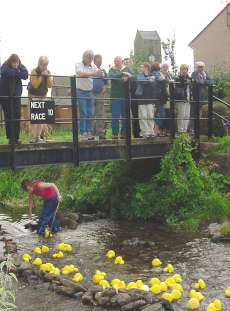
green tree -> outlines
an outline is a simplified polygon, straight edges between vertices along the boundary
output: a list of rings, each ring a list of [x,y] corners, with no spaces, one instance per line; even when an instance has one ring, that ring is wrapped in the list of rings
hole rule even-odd
[[[176,64],[176,51],[175,53],[176,42],[175,33],[172,38],[167,38],[166,41],[162,41],[161,43],[164,54],[164,59],[167,63],[169,60],[171,65],[173,76],[176,76],[178,71],[178,68]]]

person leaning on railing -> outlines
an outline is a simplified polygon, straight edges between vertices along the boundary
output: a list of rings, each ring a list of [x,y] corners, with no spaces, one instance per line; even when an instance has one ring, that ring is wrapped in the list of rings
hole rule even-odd
[[[20,59],[17,54],[12,54],[8,59],[1,67],[0,92],[0,103],[2,107],[4,114],[5,121],[6,135],[10,143],[12,143],[12,139],[14,136],[14,143],[19,144],[20,127],[21,107],[22,84],[21,79],[26,80],[28,77],[28,72],[25,66],[21,63]],[[12,117],[14,121],[11,125],[9,119],[10,121]],[[11,95],[15,97],[12,100],[10,97]],[[13,129],[13,133],[11,132],[11,128]]]
[[[161,105],[160,101],[161,97],[161,81],[160,64],[156,62],[152,64],[150,72],[150,79],[152,82],[152,97],[155,109],[154,126],[154,135],[160,135],[160,131],[163,125],[162,120],[160,119],[162,116]]]
[[[190,118],[190,86],[191,80],[188,73],[189,67],[189,66],[185,64],[181,64],[180,67],[180,71],[178,75],[175,79],[176,84],[175,82],[174,98],[177,102],[176,101],[177,119],[177,125],[178,131],[179,133],[186,132],[187,132],[189,124]]]
[[[82,62],[76,64],[75,70],[76,72],[76,76],[77,98],[79,107],[80,115],[80,140],[90,140],[94,139],[92,133],[93,129],[92,125],[93,125],[94,110],[93,99],[93,77],[98,78],[96,77],[104,78],[104,72],[96,67],[93,63],[94,54],[92,50],[88,50],[83,53]]]
[[[154,129],[154,106],[152,102],[150,100],[152,97],[152,83],[150,80],[150,68],[151,68],[150,64],[146,63],[145,63],[140,66],[140,70],[136,77],[137,85],[135,93],[135,95],[138,100],[139,119],[140,129],[141,130],[140,135],[141,138],[149,138],[155,136]]]
[[[38,61],[38,65],[37,68],[33,69],[31,73],[29,85],[28,83],[28,96],[33,98],[34,96],[37,99],[41,100],[45,100],[48,92],[49,88],[52,88],[53,84],[53,79],[49,70],[48,69],[49,59],[45,56],[41,56]],[[32,138],[31,142],[35,143],[44,142],[45,142],[48,136],[48,125],[46,124],[30,124],[30,126],[29,130],[32,136]]]
[[[123,60],[121,56],[117,56],[114,60],[114,67],[111,67],[108,75],[111,80],[111,97],[110,104],[111,102],[112,122],[112,138],[117,139],[120,134],[120,138],[125,138],[125,102],[127,91],[127,86],[126,82],[133,76],[128,72],[127,73],[127,68],[123,66]],[[121,129],[119,123],[119,118],[122,118],[121,123]]]

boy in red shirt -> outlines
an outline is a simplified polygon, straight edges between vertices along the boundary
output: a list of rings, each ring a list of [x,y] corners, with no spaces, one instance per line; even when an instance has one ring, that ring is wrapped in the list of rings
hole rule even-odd
[[[34,206],[33,201],[33,196],[35,195],[41,197],[44,201],[43,209],[37,226],[37,234],[43,234],[47,227],[49,226],[52,232],[57,232],[61,230],[60,226],[56,218],[56,210],[58,206],[62,199],[59,191],[57,187],[54,183],[49,183],[43,182],[39,180],[32,181],[28,180],[23,180],[21,184],[23,190],[29,193],[29,217],[31,220],[32,214],[32,210]]]

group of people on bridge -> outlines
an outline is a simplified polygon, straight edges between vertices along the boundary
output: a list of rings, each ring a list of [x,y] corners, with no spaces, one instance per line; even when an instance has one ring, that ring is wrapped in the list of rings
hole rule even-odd
[[[75,65],[77,101],[80,115],[80,140],[93,140],[96,136],[100,140],[105,140],[105,102],[110,102],[112,118],[112,139],[125,138],[127,101],[129,98],[131,110],[133,137],[138,138],[149,138],[168,134],[168,114],[167,103],[169,99],[169,84],[174,80],[174,90],[173,95],[176,102],[178,132],[193,131],[194,107],[193,107],[191,82],[194,81],[200,84],[199,93],[200,99],[202,99],[211,80],[205,69],[205,64],[201,61],[196,63],[195,71],[189,76],[189,66],[181,63],[178,74],[175,78],[170,74],[168,64],[152,63],[145,62],[141,64],[139,70],[135,72],[131,59],[118,56],[114,58],[114,66],[111,66],[108,72],[102,67],[102,56],[98,54],[94,55],[93,50],[88,50],[83,53],[82,61]],[[16,144],[19,143],[21,108],[22,80],[28,80],[28,71],[17,55],[13,53],[1,67],[0,90],[0,104],[3,108],[7,138],[10,144],[13,136]],[[45,100],[49,91],[53,86],[53,77],[48,69],[49,59],[45,56],[41,56],[38,61],[38,66],[32,70],[27,88],[29,98],[37,98]],[[30,124],[30,132],[34,143],[46,141],[48,129],[47,124]],[[13,105],[9,104],[13,93]],[[13,127],[9,121],[13,118]]]

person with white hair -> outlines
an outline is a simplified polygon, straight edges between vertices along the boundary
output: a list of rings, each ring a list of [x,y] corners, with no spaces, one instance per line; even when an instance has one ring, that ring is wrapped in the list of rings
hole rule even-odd
[[[76,64],[75,70],[76,72],[76,77],[77,97],[79,106],[80,116],[80,140],[91,140],[95,138],[92,135],[93,120],[94,114],[93,90],[93,78],[104,77],[104,72],[96,67],[97,66],[93,63],[94,55],[93,50],[87,50],[83,53],[82,62]]]
[[[51,73],[48,69],[49,59],[45,56],[41,56],[38,61],[38,65],[36,68],[32,70],[30,78],[30,81],[28,85],[28,96],[31,98],[36,98],[36,100],[45,100],[49,89],[52,88],[53,84],[53,76],[52,78]],[[30,128],[29,130],[32,136],[32,138],[31,142],[34,143],[45,142],[48,136],[48,125],[46,124],[30,124]]]

